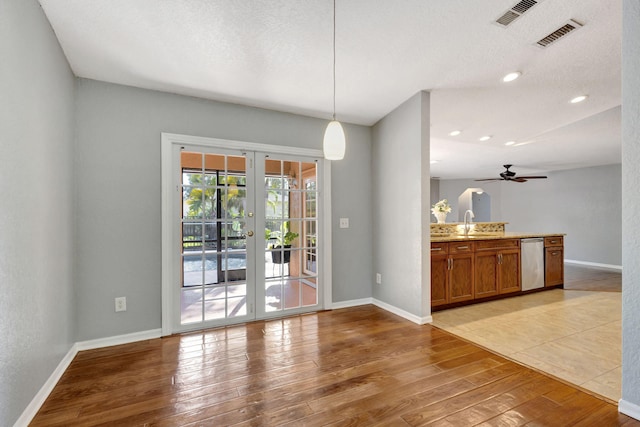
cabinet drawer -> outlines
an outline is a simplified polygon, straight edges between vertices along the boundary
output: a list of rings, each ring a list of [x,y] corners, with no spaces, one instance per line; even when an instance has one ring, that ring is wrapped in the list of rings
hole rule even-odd
[[[473,252],[474,248],[473,243],[471,242],[460,242],[458,243],[450,243],[449,246],[449,253],[451,254],[464,253],[468,253]]]
[[[497,240],[475,241],[475,249],[478,251],[482,250],[503,249],[511,249],[520,247],[520,239],[495,239]]]
[[[550,237],[545,237],[544,240],[544,246],[547,247],[559,246],[563,246],[563,236],[554,236]]]
[[[444,242],[440,242],[438,243],[431,243],[431,254],[435,255],[442,254],[448,254],[449,252],[449,243]]]

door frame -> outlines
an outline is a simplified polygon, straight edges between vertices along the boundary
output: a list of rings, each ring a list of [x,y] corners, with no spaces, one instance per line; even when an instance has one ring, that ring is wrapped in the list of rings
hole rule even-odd
[[[241,141],[176,134],[162,132],[161,137],[161,213],[162,281],[162,336],[170,335],[175,332],[173,321],[175,307],[173,287],[177,283],[175,279],[179,274],[174,267],[173,254],[177,247],[177,238],[174,225],[173,198],[178,188],[174,182],[173,159],[174,151],[185,145],[252,151],[289,155],[317,157],[323,159],[320,166],[319,177],[322,181],[319,192],[322,198],[322,217],[318,224],[323,241],[321,257],[323,258],[322,269],[322,300],[318,302],[323,309],[330,309],[332,305],[332,276],[331,247],[331,162],[325,159],[321,150],[256,143]]]

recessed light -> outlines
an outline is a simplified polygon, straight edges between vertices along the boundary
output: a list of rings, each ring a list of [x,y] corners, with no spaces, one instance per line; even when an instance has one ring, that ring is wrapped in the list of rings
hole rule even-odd
[[[484,136],[478,139],[483,142],[485,141],[489,141],[487,140],[491,139],[491,136]]]
[[[509,141],[507,142],[503,145],[510,146],[515,144],[515,141]]]
[[[520,72],[511,72],[503,77],[503,82],[510,82],[515,80],[520,77],[522,73]]]
[[[439,160],[430,160],[430,164],[434,164],[439,163]]]
[[[461,131],[457,130],[455,130],[451,132],[448,134],[451,136],[457,136],[461,134]]]
[[[571,100],[570,103],[574,103],[573,104],[581,102],[587,99],[588,96],[586,95],[583,95],[576,97]]]

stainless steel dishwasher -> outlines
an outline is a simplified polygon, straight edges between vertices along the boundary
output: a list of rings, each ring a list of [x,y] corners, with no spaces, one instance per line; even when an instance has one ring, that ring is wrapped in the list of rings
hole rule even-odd
[[[521,239],[521,281],[522,291],[540,288],[544,287],[544,238],[529,238],[527,239]]]

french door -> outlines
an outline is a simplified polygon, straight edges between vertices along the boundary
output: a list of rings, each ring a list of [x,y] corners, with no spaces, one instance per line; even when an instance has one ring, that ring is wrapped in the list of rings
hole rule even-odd
[[[163,279],[163,288],[171,285],[171,290],[163,289],[163,331],[171,333],[317,310],[322,307],[323,290],[321,269],[324,260],[321,255],[322,201],[320,186],[322,175],[321,158],[242,149],[232,149],[195,144],[173,144],[171,155],[173,183],[171,215],[162,215],[167,218],[172,216],[172,255],[162,258],[172,263],[171,267],[162,270],[171,276],[170,280]]]

